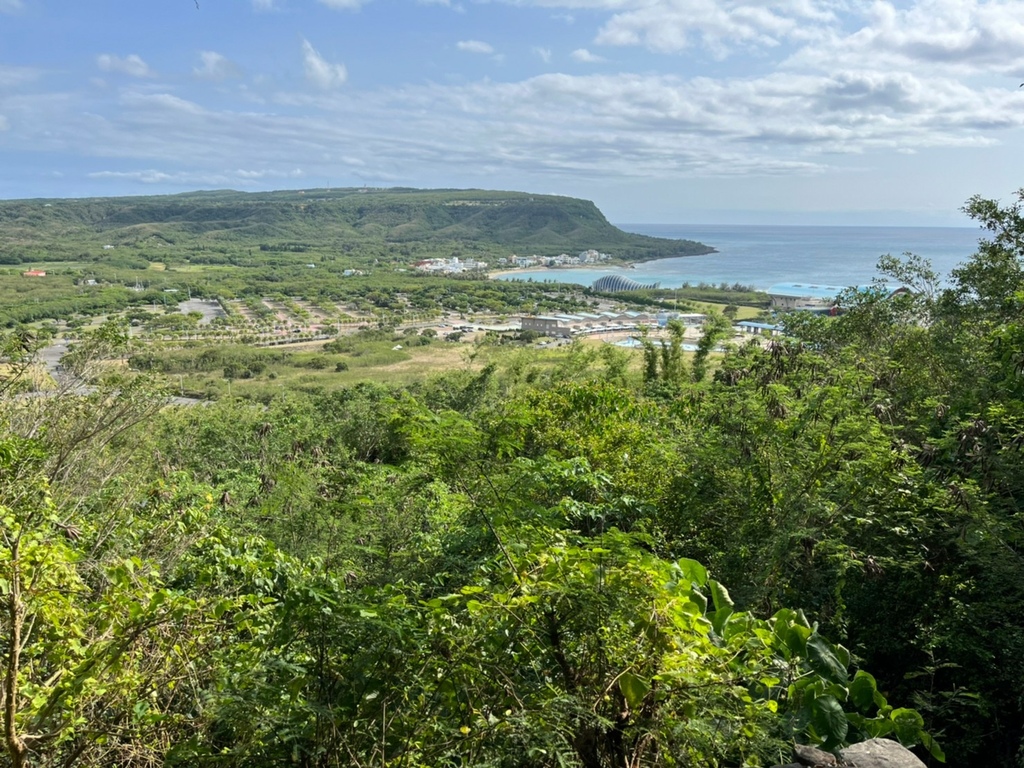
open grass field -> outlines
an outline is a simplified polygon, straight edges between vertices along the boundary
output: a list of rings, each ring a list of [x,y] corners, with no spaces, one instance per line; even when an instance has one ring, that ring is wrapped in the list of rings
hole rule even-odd
[[[324,342],[275,347],[263,356],[264,364],[257,363],[239,376],[227,378],[224,373],[240,373],[232,370],[230,361],[223,367],[205,371],[183,370],[189,366],[180,353],[168,352],[171,369],[162,375],[170,387],[187,395],[216,399],[227,395],[266,400],[282,391],[329,392],[365,382],[402,386],[420,382],[440,374],[458,371],[478,371],[490,362],[509,361],[523,350],[504,347],[480,347],[465,343],[436,341],[431,344],[395,350],[396,341],[358,343],[347,353],[326,352]],[[567,351],[532,348],[530,352],[532,364],[543,367],[556,365],[567,357]],[[181,370],[174,364],[181,360]]]
[[[459,371],[473,372],[493,363],[503,368],[540,372],[561,368],[578,371],[598,366],[614,366],[625,375],[640,378],[642,349],[615,346],[636,333],[626,331],[574,339],[541,339],[531,344],[499,343],[498,337],[481,332],[465,333],[460,341],[446,341],[441,336],[451,328],[440,326],[435,329],[372,330],[355,331],[332,340],[303,341],[262,348],[227,342],[144,343],[130,361],[132,367],[149,371],[166,382],[175,393],[214,400],[228,395],[265,401],[285,390],[313,393],[330,392],[366,382],[405,386],[419,383],[436,376]],[[688,344],[697,343],[701,330],[691,327],[685,337]],[[713,371],[720,355],[713,352],[710,366]],[[651,337],[660,339],[665,333],[655,330]],[[746,343],[750,339],[737,337],[734,343]],[[684,352],[684,359],[691,360],[693,352]],[[757,308],[746,308],[750,314]]]

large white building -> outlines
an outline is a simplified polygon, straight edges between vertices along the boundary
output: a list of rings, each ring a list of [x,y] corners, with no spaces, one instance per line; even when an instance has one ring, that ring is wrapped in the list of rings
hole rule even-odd
[[[768,291],[773,309],[788,310],[804,310],[818,312],[828,311],[836,305],[836,297],[847,289],[843,287],[813,284],[791,283],[782,283],[771,286]]]
[[[521,330],[531,330],[545,335],[567,337],[609,331],[634,329],[642,325],[651,325],[656,323],[658,319],[650,314],[639,312],[626,312],[622,313],[605,312],[597,314],[593,313],[565,314],[541,316],[521,316]]]

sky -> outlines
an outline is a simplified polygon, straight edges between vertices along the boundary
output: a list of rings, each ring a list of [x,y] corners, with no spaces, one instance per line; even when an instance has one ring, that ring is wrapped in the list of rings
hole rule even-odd
[[[0,0],[0,199],[178,193],[198,189],[273,190],[352,186],[509,189],[592,199],[613,223],[969,225],[959,208],[974,194],[1008,201],[1024,181],[1024,6],[1019,0],[876,0],[149,0]]]

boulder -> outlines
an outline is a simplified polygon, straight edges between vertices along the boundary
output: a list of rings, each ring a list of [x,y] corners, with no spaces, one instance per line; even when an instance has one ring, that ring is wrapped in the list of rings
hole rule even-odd
[[[794,754],[799,763],[812,768],[830,768],[837,765],[837,758],[832,754],[811,746],[798,744],[794,746]]]
[[[906,748],[897,742],[892,740],[875,738],[852,745],[839,752],[841,763],[851,768],[926,768],[925,764]]]
[[[895,741],[884,739],[872,739],[867,741],[855,744],[838,752],[838,758],[834,755],[811,746],[801,745],[794,745],[794,756],[797,762],[774,768],[927,768],[912,752]]]

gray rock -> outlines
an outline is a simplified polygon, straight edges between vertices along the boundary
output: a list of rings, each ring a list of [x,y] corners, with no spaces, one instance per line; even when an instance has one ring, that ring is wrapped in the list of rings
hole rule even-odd
[[[825,768],[836,765],[837,761],[836,757],[832,754],[811,746],[798,744],[794,746],[794,753],[797,760],[805,766],[816,768]]]
[[[926,768],[925,764],[921,761],[911,752],[896,741],[876,738],[852,745],[840,751],[839,755],[842,763],[851,768]]]

